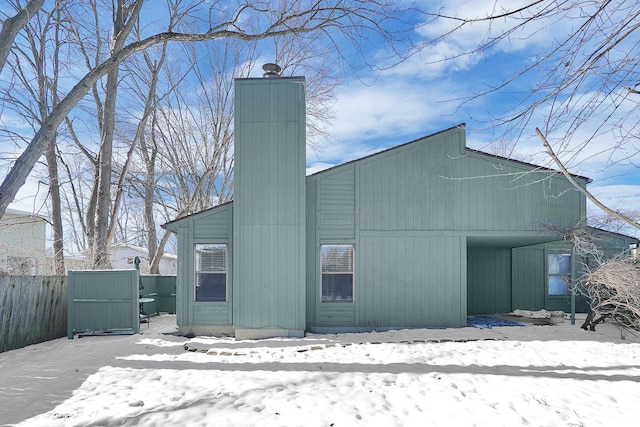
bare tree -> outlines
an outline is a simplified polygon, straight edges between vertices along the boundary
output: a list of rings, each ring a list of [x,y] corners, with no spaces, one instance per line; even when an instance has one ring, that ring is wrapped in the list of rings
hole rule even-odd
[[[114,234],[114,214],[118,208],[112,204],[111,191],[113,167],[113,137],[116,130],[114,121],[121,64],[134,54],[156,45],[171,42],[193,42],[211,40],[236,40],[242,44],[291,34],[299,38],[324,39],[336,44],[351,42],[355,45],[375,37],[393,49],[393,42],[400,41],[394,36],[408,28],[403,20],[403,12],[389,0],[367,1],[351,1],[241,2],[234,8],[229,8],[229,4],[207,4],[196,0],[189,2],[168,2],[169,6],[179,7],[182,18],[190,20],[188,30],[184,31],[170,23],[164,32],[153,33],[137,40],[129,35],[141,15],[145,0],[129,1],[114,1],[113,25],[107,50],[100,34],[82,39],[96,44],[92,49],[93,54],[81,53],[90,68],[61,98],[27,143],[24,151],[15,161],[0,187],[0,214],[5,210],[54,136],[60,124],[66,121],[69,134],[75,138],[77,146],[96,167],[94,192],[95,196],[89,199],[83,224],[93,253],[95,266],[107,265],[106,246]],[[75,135],[74,122],[68,115],[89,91],[96,104],[96,115],[99,119],[100,137],[99,149],[95,151]],[[94,14],[66,14],[75,25],[80,18],[97,21],[95,7],[98,3],[94,1],[89,3]],[[227,198],[232,187],[230,180],[223,179],[219,200]],[[64,76],[67,83],[74,75]]]
[[[3,88],[1,92],[4,106],[23,118],[25,123],[33,123],[34,130],[46,120],[50,111],[59,102],[58,93],[58,80],[61,66],[60,47],[63,42],[64,32],[60,18],[60,10],[56,2],[51,9],[43,10],[34,18],[25,22],[21,33],[14,40],[14,47],[7,62],[14,78],[13,84],[7,89]],[[57,134],[53,133],[51,139],[45,148],[45,155],[48,173],[48,185],[51,210],[50,216],[53,233],[53,252],[55,273],[59,275],[65,275],[64,260],[64,242],[61,205],[60,200],[60,186],[58,174],[56,147]],[[16,133],[0,130],[4,137],[19,144],[21,139]],[[38,83],[34,87],[33,80]],[[14,6],[19,7],[19,2]]]
[[[295,76],[300,75],[305,76],[306,84],[305,100],[306,104],[306,118],[307,144],[312,149],[317,149],[320,140],[330,138],[327,132],[327,125],[333,121],[334,115],[331,106],[335,98],[335,88],[342,82],[337,73],[337,64],[332,60],[331,50],[333,46],[325,46],[312,39],[298,38],[293,33],[272,39],[275,53],[274,58],[276,63],[281,66],[283,74]]]
[[[593,203],[608,215],[615,217],[633,227],[640,229],[640,224],[629,217],[620,212],[615,211],[609,208],[601,202],[586,189],[578,183],[568,171],[564,165],[560,160],[545,137],[537,127],[536,131],[543,142],[543,144],[548,153],[561,172],[570,183],[582,193]]]
[[[192,42],[230,38],[251,42],[292,33],[302,37],[309,35],[336,39],[341,38],[357,43],[374,35],[393,48],[394,31],[402,32],[405,28],[400,11],[395,2],[387,0],[365,1],[350,0],[329,2],[319,1],[241,3],[233,9],[226,4],[213,3],[208,12],[198,8],[200,3],[180,2],[193,14],[198,13],[200,18],[209,16],[205,21],[206,30],[194,32],[167,31],[153,34],[142,40],[130,42],[121,39],[110,51],[109,56],[80,79],[53,110],[16,161],[0,186],[0,215],[4,212],[44,151],[48,140],[72,109],[99,79],[116,69],[123,61],[135,53],[157,44],[169,41]],[[141,10],[144,0],[128,1],[126,11]],[[128,28],[126,21],[122,30]]]
[[[2,71],[9,54],[13,42],[17,34],[38,11],[42,6],[45,0],[30,0],[24,7],[20,9],[18,4],[16,9],[18,13],[12,17],[3,20],[2,28],[0,31],[0,71]]]
[[[587,226],[584,222],[568,228],[561,228],[548,224],[546,228],[558,234],[566,241],[571,243],[574,252],[581,261],[579,285],[572,288],[572,292],[583,294],[589,298],[590,309],[587,317],[581,328],[595,330],[597,324],[608,318],[612,318],[621,329],[621,333],[630,330],[640,331],[640,260],[630,251],[619,251],[608,242],[610,236],[597,229]]]
[[[607,167],[622,164],[637,168],[632,159],[640,153],[640,147],[637,143],[640,132],[640,117],[637,113],[640,99],[640,53],[638,41],[640,30],[640,3],[634,0],[607,0],[599,2],[576,0],[559,2],[551,0],[532,0],[523,4],[508,4],[491,3],[493,8],[474,15],[465,16],[466,10],[455,14],[440,10],[431,14],[424,28],[438,28],[439,33],[421,47],[425,50],[451,41],[450,46],[456,46],[454,38],[468,31],[474,34],[485,32],[482,41],[462,46],[443,57],[439,57],[438,61],[475,60],[489,57],[511,43],[533,38],[542,34],[554,34],[539,52],[528,51],[528,61],[502,83],[472,94],[466,101],[509,89],[524,82],[533,82],[528,95],[517,107],[496,121],[508,137],[517,140],[535,128],[534,122],[542,121],[539,127],[547,142],[547,151],[557,164],[562,163],[565,170],[596,156],[606,162]],[[626,217],[625,221],[634,227],[640,228],[637,222]],[[602,147],[603,138],[610,143]]]
[[[623,233],[627,223],[623,221],[616,215],[614,216],[604,213],[600,215],[592,215],[588,218],[590,224],[594,227],[611,231],[618,233]],[[624,217],[629,218],[636,222],[640,222],[640,210],[621,209],[615,211],[622,213]]]

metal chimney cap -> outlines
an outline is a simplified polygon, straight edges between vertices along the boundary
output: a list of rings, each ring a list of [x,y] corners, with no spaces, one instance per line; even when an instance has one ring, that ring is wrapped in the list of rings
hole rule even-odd
[[[275,78],[280,77],[280,73],[282,70],[280,66],[274,63],[267,63],[262,66],[262,68],[264,71],[263,77],[266,78]]]

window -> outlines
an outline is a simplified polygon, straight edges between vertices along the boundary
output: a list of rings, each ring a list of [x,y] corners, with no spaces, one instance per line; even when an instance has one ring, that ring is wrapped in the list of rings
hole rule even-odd
[[[321,302],[353,302],[353,286],[354,282],[353,255],[354,250],[353,245],[321,245],[321,269],[322,277]]]
[[[548,254],[547,262],[548,270],[548,294],[552,296],[561,296],[570,294],[571,274],[571,254]]]
[[[195,244],[195,301],[206,302],[225,302],[227,299],[227,244]]]

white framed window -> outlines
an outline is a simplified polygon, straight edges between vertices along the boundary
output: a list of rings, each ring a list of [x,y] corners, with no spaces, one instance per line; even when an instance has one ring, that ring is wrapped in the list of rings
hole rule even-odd
[[[225,302],[227,299],[227,277],[228,267],[227,244],[195,244],[195,301],[200,302]]]
[[[570,287],[571,281],[571,254],[561,253],[547,254],[548,286],[548,295],[553,296],[561,296],[570,295],[571,291]]]
[[[321,302],[345,302],[349,303],[353,302],[354,288],[354,246],[350,244],[332,244],[330,245],[321,245]]]

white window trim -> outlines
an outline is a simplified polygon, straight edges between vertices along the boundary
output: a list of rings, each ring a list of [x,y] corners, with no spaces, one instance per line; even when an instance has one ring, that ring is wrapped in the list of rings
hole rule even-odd
[[[356,300],[356,262],[356,245],[352,242],[346,242],[342,241],[338,242],[330,241],[332,242],[322,242],[319,247],[319,255],[318,259],[319,263],[319,298],[320,304],[353,304]],[[351,290],[352,296],[351,301],[323,301],[323,294],[322,296],[323,287],[322,278],[323,274],[332,274],[331,272],[325,273],[322,270],[322,246],[350,246],[352,251],[352,272],[351,270],[352,280]],[[334,272],[335,275],[338,272]]]
[[[230,261],[229,256],[230,250],[228,242],[223,242],[218,241],[214,242],[193,242],[193,278],[192,297],[192,301],[197,304],[226,304],[230,301],[229,290]],[[196,297],[197,281],[198,270],[196,250],[198,245],[211,246],[225,246],[226,253],[225,278],[225,301],[198,301]]]

